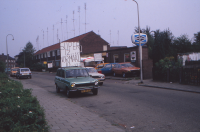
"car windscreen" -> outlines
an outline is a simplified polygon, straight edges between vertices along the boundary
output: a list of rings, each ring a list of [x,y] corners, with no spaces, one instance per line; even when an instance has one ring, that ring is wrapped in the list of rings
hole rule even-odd
[[[121,64],[122,69],[123,68],[128,67],[135,67],[131,64],[129,63],[127,64]]]
[[[25,72],[29,71],[29,69],[21,69],[21,72]]]
[[[12,71],[17,71],[19,69],[12,69]]]
[[[96,69],[94,68],[86,68],[88,72],[93,73],[98,73]]]
[[[66,70],[66,78],[75,77],[85,77],[89,76],[87,71],[84,69],[73,69],[69,70]]]

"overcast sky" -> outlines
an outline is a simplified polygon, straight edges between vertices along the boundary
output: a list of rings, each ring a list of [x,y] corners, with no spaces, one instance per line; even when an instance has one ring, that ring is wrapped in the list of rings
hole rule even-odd
[[[20,50],[24,48],[29,41],[32,43],[36,50],[49,46],[58,42],[58,40],[63,41],[85,33],[86,32],[93,31],[101,36],[102,38],[113,46],[126,46],[130,47],[134,44],[131,43],[131,36],[138,25],[137,4],[131,0],[0,0],[0,54],[6,54],[6,39],[7,37],[8,50],[8,54],[12,57],[19,54]],[[199,15],[200,11],[200,0],[137,0],[139,7],[140,27],[144,28],[149,25],[152,31],[159,29],[162,31],[169,28],[175,37],[179,37],[180,35],[187,34],[191,40],[196,32],[200,32],[200,19]],[[11,34],[15,37],[12,41],[12,36],[7,34]],[[78,12],[80,6],[80,13]],[[61,18],[63,23],[61,25]],[[43,36],[43,30],[44,32],[44,39]]]

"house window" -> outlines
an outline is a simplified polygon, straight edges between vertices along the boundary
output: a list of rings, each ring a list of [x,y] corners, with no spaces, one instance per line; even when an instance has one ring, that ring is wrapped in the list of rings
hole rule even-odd
[[[36,58],[37,60],[37,56],[36,54]]]
[[[46,53],[44,53],[44,58],[46,58]]]
[[[55,51],[52,51],[52,56],[55,56]]]
[[[39,60],[40,59],[40,55],[38,55]]]
[[[113,55],[114,61],[114,63],[118,63],[119,62],[119,58],[118,54],[114,54],[116,55]]]
[[[103,51],[107,51],[107,45],[103,45]]]
[[[57,50],[57,55],[60,55],[60,50]]]
[[[41,58],[43,58],[43,54],[41,54]]]
[[[47,56],[50,57],[50,52],[51,51],[47,52]]]
[[[82,52],[82,45],[80,45],[80,52]]]
[[[124,56],[124,62],[130,62],[130,54],[129,53],[125,53]]]

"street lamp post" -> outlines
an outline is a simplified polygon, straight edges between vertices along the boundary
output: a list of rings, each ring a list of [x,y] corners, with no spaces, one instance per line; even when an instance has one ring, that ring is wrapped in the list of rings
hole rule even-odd
[[[13,37],[12,41],[13,40],[14,40],[13,34],[12,36],[12,34],[9,34],[6,36],[6,44],[7,56],[7,71],[8,69],[8,50],[7,41],[7,37],[10,35]]]
[[[137,6],[138,18],[138,23],[139,37],[139,45],[140,59],[140,73],[141,83],[143,83],[143,78],[142,65],[142,49],[140,37],[140,29],[139,16],[139,8],[138,3],[134,0],[132,1],[136,2]]]

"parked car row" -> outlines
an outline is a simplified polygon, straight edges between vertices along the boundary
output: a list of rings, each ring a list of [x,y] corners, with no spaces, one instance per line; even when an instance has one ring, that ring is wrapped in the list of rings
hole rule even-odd
[[[140,69],[139,67],[135,67],[134,65],[129,62],[126,62],[122,63],[111,63],[105,64],[105,66],[98,70],[100,71],[97,71],[103,74],[107,75],[109,74],[114,76],[119,75],[123,76],[121,77],[134,76],[139,76],[140,74]]]
[[[12,68],[10,72],[10,76],[13,77],[15,77],[19,79],[20,78],[30,78],[31,79],[32,78],[32,74],[30,69],[28,68],[24,68],[14,67],[16,68]]]

